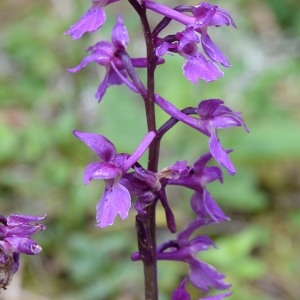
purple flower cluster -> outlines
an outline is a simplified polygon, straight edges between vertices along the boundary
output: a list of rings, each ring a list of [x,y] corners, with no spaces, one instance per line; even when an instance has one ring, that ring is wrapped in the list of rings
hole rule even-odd
[[[172,300],[189,300],[190,296],[186,289],[187,280],[204,292],[209,292],[211,288],[219,290],[226,290],[231,286],[223,282],[224,276],[213,267],[197,258],[196,254],[216,245],[206,236],[190,237],[202,226],[229,220],[207,189],[207,185],[214,181],[223,182],[222,170],[219,166],[206,165],[213,159],[231,175],[235,174],[235,168],[228,155],[233,149],[224,149],[218,136],[218,130],[234,127],[242,127],[248,132],[240,113],[232,111],[219,99],[208,99],[200,101],[197,107],[187,107],[181,110],[160,95],[156,93],[150,83],[154,81],[154,77],[147,80],[147,87],[145,87],[135,68],[144,68],[148,70],[148,76],[160,64],[165,62],[162,57],[168,53],[177,54],[184,58],[183,73],[187,80],[195,84],[201,79],[207,82],[216,80],[224,75],[218,66],[230,67],[230,63],[208,34],[210,27],[231,26],[236,27],[230,14],[218,6],[203,2],[195,6],[181,5],[173,8],[148,0],[130,0],[129,2],[140,17],[143,26],[147,50],[147,58],[131,58],[127,50],[129,35],[120,15],[112,30],[111,41],[100,41],[88,49],[89,54],[75,67],[68,71],[77,72],[92,61],[106,69],[106,73],[96,92],[96,97],[100,102],[109,86],[124,84],[135,93],[139,94],[145,103],[147,114],[151,111],[150,106],[157,106],[169,115],[170,119],[157,130],[155,125],[149,125],[153,120],[147,115],[148,124],[148,132],[132,154],[118,153],[113,143],[102,135],[74,130],[73,134],[84,143],[98,156],[100,160],[89,164],[84,171],[84,184],[88,184],[91,180],[98,179],[105,181],[105,188],[96,208],[96,225],[102,228],[111,225],[118,214],[122,220],[128,217],[132,199],[136,199],[134,206],[137,213],[137,220],[147,220],[150,207],[160,201],[165,211],[168,228],[172,233],[176,233],[176,224],[171,205],[166,192],[166,187],[175,185],[194,190],[190,202],[196,219],[177,235],[177,239],[166,242],[156,248],[155,260],[179,261],[188,264],[190,271],[172,295]],[[187,161],[177,161],[173,165],[157,170],[160,143],[165,133],[174,127],[177,122],[182,122],[208,137],[208,152],[202,155],[190,166]],[[106,18],[103,7],[117,1],[101,0],[103,1],[92,1],[92,7],[66,32],[74,39],[80,38],[87,32],[92,32],[104,25]],[[151,30],[145,13],[147,9],[161,16],[162,20]],[[164,36],[163,31],[173,20],[183,27],[181,31]],[[149,167],[144,167],[137,161],[149,149]],[[231,291],[214,296],[210,296],[201,299],[222,299],[231,295]],[[132,260],[145,260],[145,255],[140,251],[132,254]]]
[[[43,249],[30,237],[37,232],[46,229],[45,225],[35,223],[45,219],[46,215],[39,216],[23,215],[16,215],[11,214],[7,218],[1,215],[0,216],[0,284],[0,288],[6,288],[7,284],[8,286],[13,275],[19,269],[19,257],[21,253],[32,255],[38,254]]]

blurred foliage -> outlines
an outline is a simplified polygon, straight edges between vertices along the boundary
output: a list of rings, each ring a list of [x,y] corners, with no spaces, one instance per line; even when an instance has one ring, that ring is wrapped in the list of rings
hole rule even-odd
[[[94,226],[95,207],[102,190],[102,183],[94,182],[85,188],[81,182],[84,166],[96,157],[72,136],[71,129],[101,132],[114,142],[121,152],[131,152],[144,134],[146,129],[143,106],[139,98],[122,87],[111,87],[99,106],[93,97],[103,72],[93,64],[76,74],[68,74],[66,68],[75,66],[83,58],[85,49],[99,39],[108,38],[115,19],[111,17],[101,31],[92,36],[87,35],[77,42],[62,34],[89,7],[85,0],[47,1],[12,0],[0,2],[0,138],[0,190],[1,214],[48,212],[47,231],[37,235],[37,239],[43,247],[43,253],[35,257],[23,258],[23,288],[52,299],[118,299],[142,299],[142,264],[130,262],[129,256],[136,248],[133,210],[126,221],[117,221],[115,227],[100,230]],[[233,221],[203,230],[214,238],[219,249],[208,251],[201,256],[226,274],[226,281],[233,283],[233,300],[295,300],[300,298],[299,280],[300,222],[300,108],[299,104],[300,86],[300,39],[300,14],[298,0],[281,1],[277,0],[253,1],[223,1],[223,7],[231,11],[238,26],[238,31],[231,28],[211,29],[211,34],[230,59],[233,68],[225,70],[225,77],[215,83],[192,85],[185,80],[181,72],[182,59],[168,56],[166,64],[158,68],[157,75],[157,91],[180,107],[195,105],[200,99],[221,98],[233,109],[242,111],[250,131],[249,135],[238,128],[219,133],[224,145],[235,150],[231,155],[239,173],[234,177],[225,176],[224,185],[214,184],[207,187]],[[179,124],[164,139],[161,154],[161,168],[179,159],[187,159],[191,163],[206,149],[207,139]],[[180,264],[163,262],[159,267],[159,278],[162,300],[166,300],[187,270]],[[188,203],[189,192],[173,188],[168,191],[177,219],[179,229],[184,227],[193,216]],[[132,39],[140,35],[140,28],[126,2],[107,6],[107,15],[115,16],[114,5],[123,5],[124,18]],[[173,238],[165,231],[164,213],[158,210],[158,240]],[[135,55],[144,55],[143,41],[134,41],[130,48]],[[168,118],[165,114],[158,111],[159,124]],[[200,297],[199,292],[190,287],[194,298]]]

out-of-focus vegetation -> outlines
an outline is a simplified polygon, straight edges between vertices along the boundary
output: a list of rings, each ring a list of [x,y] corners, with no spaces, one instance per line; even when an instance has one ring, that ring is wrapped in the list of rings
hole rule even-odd
[[[117,221],[113,228],[101,229],[95,227],[95,206],[102,191],[102,183],[94,182],[85,188],[81,182],[84,166],[95,159],[93,153],[71,135],[71,129],[77,129],[102,133],[113,141],[120,152],[132,152],[146,130],[142,101],[123,87],[111,87],[99,106],[93,98],[103,72],[93,64],[75,75],[67,73],[66,68],[75,66],[83,57],[88,46],[109,35],[115,20],[117,5],[122,5],[133,43],[130,48],[137,56],[144,53],[142,41],[133,40],[141,33],[138,21],[129,10],[126,1],[107,7],[108,22],[99,33],[74,41],[62,34],[88,7],[88,1],[57,0],[47,1],[12,0],[0,2],[0,165],[0,194],[1,214],[20,213],[38,214],[48,212],[47,231],[38,234],[36,238],[43,247],[43,253],[34,257],[22,257],[22,267],[3,299],[86,299],[90,300],[111,299],[142,299],[142,264],[130,262],[129,254],[136,249],[133,209],[127,221]],[[219,132],[223,144],[235,150],[231,156],[238,171],[235,177],[225,176],[225,184],[211,184],[209,190],[233,221],[204,229],[215,239],[219,249],[209,251],[201,256],[222,271],[233,285],[233,300],[300,300],[299,278],[300,274],[300,136],[300,59],[300,13],[298,0],[281,1],[277,0],[253,1],[222,1],[222,6],[231,12],[238,26],[238,31],[231,28],[210,29],[211,35],[231,61],[232,68],[225,70],[225,77],[217,82],[209,84],[190,85],[184,78],[181,71],[181,58],[169,57],[166,65],[159,67],[157,74],[157,91],[180,107],[195,105],[200,99],[221,98],[233,109],[242,111],[250,132],[249,136],[240,128]],[[206,149],[207,140],[193,130],[178,124],[167,136],[162,146],[162,168],[178,159],[188,159],[191,164]],[[168,297],[186,271],[178,263],[160,263],[159,278],[162,300]],[[189,206],[189,193],[175,188],[169,191],[170,201],[178,220],[178,228],[182,229],[193,216]],[[158,210],[159,240],[172,238],[165,229],[163,212]],[[168,117],[158,111],[161,123]],[[193,291],[193,299],[201,297],[197,291]]]

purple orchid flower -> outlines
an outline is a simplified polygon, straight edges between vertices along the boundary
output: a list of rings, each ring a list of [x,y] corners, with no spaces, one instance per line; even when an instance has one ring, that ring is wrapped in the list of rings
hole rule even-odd
[[[192,27],[187,27],[184,31],[176,33],[173,38],[175,42],[164,41],[164,39],[157,39],[157,45],[156,52],[158,56],[162,56],[168,51],[179,54],[186,60],[182,67],[184,76],[191,82],[195,84],[201,79],[207,82],[216,80],[224,75],[224,74],[214,62],[206,58],[198,49],[197,45],[200,41],[198,36]]]
[[[95,31],[99,28],[104,24],[106,20],[106,16],[103,7],[120,0],[92,0],[92,5],[87,11],[80,19],[80,20],[70,27],[65,33],[66,34],[70,35],[74,40],[82,37],[84,33],[89,32],[91,33]]]
[[[121,17],[119,15],[117,22],[114,27],[112,31],[112,43],[105,41],[101,41],[92,46],[88,48],[88,51],[92,53],[82,60],[80,64],[73,68],[68,69],[68,71],[73,73],[77,72],[83,68],[89,63],[94,62],[106,68],[106,73],[103,80],[100,84],[95,95],[96,99],[100,102],[104,95],[108,87],[112,85],[119,85],[124,83],[134,92],[138,93],[137,88],[127,79],[127,75],[124,69],[124,65],[120,57],[116,56],[118,51],[124,51],[129,42],[129,38],[127,30],[125,26]],[[133,66],[138,67],[147,67],[147,60],[144,58],[134,58],[131,59]]]
[[[178,39],[178,53],[186,59],[186,61],[183,66],[183,73],[186,78],[191,82],[195,84],[197,83],[199,79],[205,80],[207,82],[213,81],[223,76],[224,73],[221,71],[215,63],[209,60],[202,54],[198,51],[197,44],[199,43],[199,39],[194,30],[191,27],[181,32],[176,34],[176,36]]]
[[[167,7],[161,4],[146,0],[145,1],[147,8],[179,22],[185,25],[186,29],[176,34],[173,42],[167,42],[162,39],[158,39],[157,55],[161,55],[165,54],[167,50],[178,53],[186,59],[183,69],[184,76],[190,81],[195,84],[200,78],[208,82],[216,80],[224,75],[223,73],[214,62],[219,63],[226,67],[230,67],[230,64],[224,55],[212,41],[207,32],[208,26],[214,26],[231,25],[236,27],[232,18],[228,12],[220,8],[216,5],[212,5],[205,2],[199,4],[191,9],[193,16],[188,16],[178,11]],[[197,45],[200,41],[204,51],[210,60],[198,51]],[[200,33],[201,39],[196,35]]]
[[[91,180],[98,179],[105,181],[105,189],[101,198],[98,203],[96,208],[97,212],[96,216],[97,226],[102,228],[113,224],[115,217],[119,214],[122,220],[123,219],[127,218],[131,204],[131,200],[130,193],[120,180],[121,178],[137,161],[141,157],[153,140],[155,136],[155,132],[149,132],[144,138],[133,154],[131,156],[123,153],[117,155],[115,147],[108,139],[101,135],[93,133],[87,133],[74,130],[73,133],[76,137],[86,144],[101,160],[90,164],[86,168],[84,172],[84,184],[87,185]]]
[[[228,155],[226,150],[222,146],[217,134],[218,129],[224,129],[226,128],[243,126],[246,132],[249,132],[239,112],[234,112],[224,105],[222,100],[218,99],[210,99],[201,101],[198,106],[195,112],[200,118],[195,118],[185,114],[168,101],[164,99],[160,96],[156,94],[155,99],[156,103],[167,113],[172,117],[196,129],[209,137],[209,148],[212,155],[218,163],[226,169],[230,175],[235,174],[235,168]]]
[[[12,214],[7,217],[0,215],[0,264],[1,269],[0,284],[0,288],[6,288],[7,284],[8,286],[13,275],[19,269],[19,256],[21,252],[28,255],[35,255],[42,251],[42,248],[30,237],[37,232],[46,229],[46,226],[42,224],[37,224],[35,223],[46,219],[46,214],[41,216],[21,215],[16,215]]]
[[[177,239],[164,243],[158,247],[156,256],[158,260],[180,261],[188,264],[190,269],[189,276],[188,276],[191,283],[198,288],[205,292],[209,292],[210,287],[219,290],[227,289],[232,285],[222,282],[225,276],[217,271],[214,267],[200,260],[196,256],[197,253],[207,250],[210,246],[216,247],[210,238],[206,236],[197,236],[191,239],[191,236],[198,228],[215,222],[213,220],[197,219],[190,224],[185,230],[178,234]],[[140,260],[140,254],[136,252],[131,254],[131,259],[134,261]]]
[[[218,129],[224,129],[226,128],[243,126],[246,132],[249,132],[243,120],[238,112],[234,112],[224,105],[222,100],[216,99],[210,99],[208,100],[204,100],[200,102],[197,109],[197,113],[200,118],[200,125],[210,138],[209,141],[209,148],[212,155],[220,165],[227,169],[228,173],[231,175],[235,174],[235,169],[226,151],[222,146],[218,137],[217,132]]]
[[[225,276],[217,271],[216,269],[208,264],[201,261],[196,257],[197,253],[207,250],[211,246],[216,247],[214,243],[206,236],[197,236],[194,238],[190,239],[192,234],[201,227],[215,222],[212,220],[199,219],[194,221],[190,224],[177,236],[177,241],[175,241],[176,247],[173,246],[174,240],[170,245],[164,244],[159,247],[157,255],[158,259],[162,259],[183,261],[189,264],[190,270],[189,278],[192,284],[205,292],[208,292],[210,287],[220,290],[227,289],[232,285],[222,282]]]
[[[229,218],[225,216],[223,212],[219,206],[212,197],[206,188],[206,184],[214,181],[218,180],[222,183],[223,181],[222,172],[219,168],[215,166],[211,166],[207,167],[206,165],[212,157],[211,153],[208,153],[201,156],[194,164],[189,173],[182,176],[176,179],[172,179],[168,180],[167,184],[172,185],[177,185],[184,186],[188,188],[193,189],[195,192],[191,199],[191,204],[192,208],[199,218],[205,219],[207,215],[211,218],[216,222],[224,221],[225,220],[229,220]]]
[[[230,14],[225,10],[220,8],[216,5],[212,5],[204,1],[194,8],[193,12],[196,22],[192,25],[195,30],[196,31],[201,34],[201,43],[204,50],[210,59],[213,61],[221,63],[224,67],[230,67],[230,64],[224,55],[212,41],[208,35],[207,30],[209,26],[214,26],[218,27],[224,25],[228,26],[231,25],[236,28],[236,26]]]

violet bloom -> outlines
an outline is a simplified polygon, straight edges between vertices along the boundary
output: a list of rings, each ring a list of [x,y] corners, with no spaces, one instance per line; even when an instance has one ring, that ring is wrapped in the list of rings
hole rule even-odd
[[[235,168],[228,155],[226,150],[223,147],[218,137],[218,129],[224,129],[226,128],[243,126],[246,132],[249,132],[239,112],[234,112],[222,103],[225,103],[219,99],[212,99],[204,100],[199,103],[198,108],[195,108],[195,113],[201,118],[195,118],[185,114],[172,104],[157,94],[155,98],[156,103],[167,113],[172,117],[194,128],[209,137],[209,148],[212,155],[217,162],[222,166],[227,169],[228,173],[231,175],[235,174]]]
[[[226,67],[230,67],[230,64],[224,55],[212,41],[207,31],[209,26],[214,26],[218,27],[224,25],[231,25],[235,27],[235,23],[229,13],[215,5],[204,2],[195,7],[187,8],[187,11],[191,11],[194,16],[189,16],[158,3],[152,1],[146,0],[145,3],[148,9],[152,10],[164,16],[177,21],[185,25],[186,29],[176,34],[177,44],[177,49],[174,49],[174,43],[170,42],[164,42],[164,39],[159,39],[160,46],[159,44],[157,51],[158,55],[162,55],[168,50],[178,53],[187,60],[183,66],[183,71],[186,78],[193,83],[197,83],[200,78],[208,82],[215,80],[223,76],[223,73],[214,62],[219,63]],[[201,43],[203,49],[210,60],[198,51],[197,44]],[[197,36],[200,35],[201,39]]]
[[[186,78],[190,81],[195,84],[201,79],[207,82],[213,81],[223,76],[224,73],[221,71],[215,63],[207,59],[204,55],[199,52],[197,45],[199,42],[199,38],[191,27],[181,32],[176,34],[176,36],[178,39],[178,53],[186,59],[186,61],[183,66],[183,73]]]
[[[197,236],[191,239],[192,234],[200,227],[213,223],[215,221],[202,219],[200,220],[196,220],[189,224],[187,228],[178,234],[177,241],[172,241],[170,245],[164,244],[158,249],[157,259],[182,261],[188,263],[190,268],[189,279],[194,286],[205,292],[208,292],[210,287],[220,290],[228,289],[231,285],[223,282],[225,276],[217,271],[215,268],[210,265],[199,260],[195,255],[199,252],[205,251],[211,246],[215,247],[214,242],[206,236]]]
[[[5,288],[9,284],[13,274],[18,270],[19,264],[19,256],[21,252],[28,255],[35,255],[42,251],[42,248],[30,237],[40,230],[45,230],[47,226],[35,223],[45,219],[46,215],[39,216],[23,215],[16,215],[10,214],[7,218],[1,215],[0,216],[0,268],[1,266],[0,275],[0,289]]]
[[[220,8],[216,5],[212,5],[204,1],[194,8],[193,13],[196,21],[192,25],[195,30],[196,31],[201,34],[201,43],[204,50],[208,56],[211,60],[219,63],[226,67],[230,67],[230,64],[224,55],[212,41],[209,36],[207,32],[209,26],[214,26],[218,27],[224,25],[236,27],[236,26],[230,14],[225,10]]]
[[[233,127],[243,126],[246,132],[249,132],[243,120],[238,112],[234,112],[230,109],[227,106],[223,105],[224,101],[217,99],[208,99],[200,102],[197,109],[197,113],[200,118],[200,125],[210,138],[209,139],[209,148],[212,155],[220,165],[227,169],[228,173],[232,175],[235,173],[235,168],[228,155],[226,150],[222,146],[218,137],[217,133],[218,129],[223,129]]]
[[[166,182],[170,185],[177,185],[184,186],[191,189],[195,191],[195,193],[191,199],[191,205],[194,211],[200,219],[204,219],[208,216],[216,222],[224,221],[225,220],[229,220],[229,218],[225,216],[223,212],[219,206],[212,197],[206,188],[206,184],[212,182],[216,180],[223,182],[222,174],[221,169],[215,166],[211,166],[207,167],[206,165],[213,156],[209,153],[203,155],[196,161],[188,174],[185,174],[177,179],[171,179]]]
[[[99,28],[104,24],[106,20],[106,16],[103,7],[119,0],[92,0],[92,5],[87,11],[80,19],[80,20],[70,27],[65,33],[66,34],[70,35],[73,39],[77,39],[81,38],[84,33],[89,32],[91,33],[95,31]]]
[[[73,73],[77,72],[83,68],[89,63],[94,62],[106,68],[106,73],[103,80],[100,84],[97,91],[95,97],[100,102],[104,95],[107,89],[111,85],[119,85],[125,82],[135,93],[137,90],[133,84],[126,80],[127,75],[124,70],[124,66],[122,60],[117,55],[117,51],[124,51],[129,42],[129,38],[127,30],[125,26],[121,17],[118,17],[117,23],[115,25],[112,31],[112,43],[105,41],[101,41],[92,46],[88,48],[88,51],[92,53],[85,58],[84,58],[79,65],[75,67],[67,70]],[[132,59],[133,65],[139,67],[144,67],[147,65],[145,59],[142,58]]]
[[[102,228],[113,224],[115,217],[119,214],[122,220],[123,219],[127,218],[131,204],[131,199],[129,191],[122,185],[121,178],[136,162],[143,154],[145,152],[155,136],[155,132],[149,132],[144,138],[133,154],[130,156],[123,153],[117,155],[115,147],[108,139],[101,135],[93,133],[87,133],[74,130],[73,133],[76,137],[86,144],[101,160],[90,164],[86,168],[84,172],[84,184],[87,185],[92,180],[97,179],[104,180],[105,184],[105,188],[103,194],[96,207],[97,212],[96,216],[97,226]]]
[[[158,260],[165,260],[185,262],[189,265],[190,272],[188,278],[193,285],[204,292],[209,292],[210,287],[219,290],[223,290],[227,289],[232,285],[222,282],[225,276],[217,271],[214,267],[198,259],[196,255],[197,253],[208,250],[211,246],[215,247],[215,246],[212,240],[206,236],[197,236],[191,239],[192,234],[201,227],[215,222],[212,220],[197,219],[190,224],[185,230],[178,234],[177,239],[164,243],[158,247],[156,256]],[[131,255],[131,259],[134,261],[140,260],[140,254],[136,252]],[[182,293],[186,298],[187,296]]]

